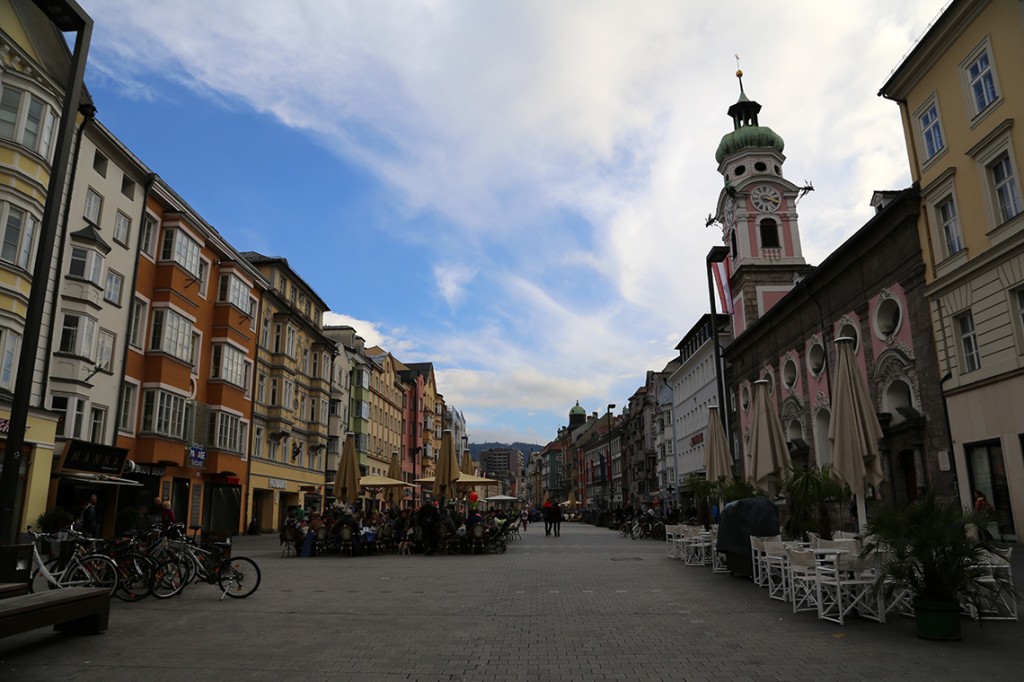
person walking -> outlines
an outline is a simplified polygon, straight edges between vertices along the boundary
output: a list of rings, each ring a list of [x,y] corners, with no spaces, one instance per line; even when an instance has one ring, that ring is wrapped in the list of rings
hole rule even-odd
[[[99,532],[98,514],[96,508],[89,497],[83,499],[81,512],[79,520],[81,531],[86,538],[94,538],[98,536]]]
[[[424,546],[424,555],[429,556],[433,554],[436,548],[437,542],[437,526],[439,519],[439,513],[436,507],[432,503],[428,502],[421,506],[418,512],[418,519],[422,534],[422,539]]]
[[[555,537],[560,537],[560,528],[563,517],[563,513],[561,507],[555,499],[553,506],[552,517],[553,532]]]
[[[546,537],[551,535],[553,519],[553,510],[552,501],[549,499],[544,502],[542,509],[542,513],[544,522],[545,534]]]
[[[528,524],[529,514],[528,509],[524,508],[520,512],[519,522],[522,530],[526,532]]]

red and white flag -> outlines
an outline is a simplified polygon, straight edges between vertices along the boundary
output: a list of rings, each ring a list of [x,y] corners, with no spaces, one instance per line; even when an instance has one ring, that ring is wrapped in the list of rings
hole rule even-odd
[[[723,261],[711,263],[718,293],[721,304],[721,312],[731,315],[734,314],[733,302],[731,293],[730,284],[731,270],[728,259]]]

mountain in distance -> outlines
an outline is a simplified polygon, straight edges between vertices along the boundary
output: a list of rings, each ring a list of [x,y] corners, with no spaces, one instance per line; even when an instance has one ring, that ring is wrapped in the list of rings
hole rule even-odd
[[[498,448],[510,448],[518,450],[522,452],[524,457],[524,466],[532,452],[541,450],[545,446],[541,445],[521,442],[515,442],[510,444],[494,442],[488,442],[484,443],[469,443],[469,447],[472,459],[480,461],[480,453],[486,450]]]

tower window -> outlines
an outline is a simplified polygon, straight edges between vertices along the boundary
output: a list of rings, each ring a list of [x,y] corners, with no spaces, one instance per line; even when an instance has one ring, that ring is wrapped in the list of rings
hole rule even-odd
[[[760,239],[762,248],[781,248],[777,223],[773,219],[767,218],[760,221]]]
[[[760,162],[756,162],[754,166],[756,171],[761,172],[765,172],[767,169],[767,165],[763,162],[758,161]]]
[[[745,166],[743,165],[740,165],[736,166],[735,171],[734,171],[736,176],[740,176],[744,174],[746,170]]]

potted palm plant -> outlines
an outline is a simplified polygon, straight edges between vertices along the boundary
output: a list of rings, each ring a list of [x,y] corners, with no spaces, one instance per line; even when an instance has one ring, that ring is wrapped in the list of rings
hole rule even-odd
[[[816,532],[821,537],[828,538],[832,537],[832,523],[830,508],[842,493],[842,486],[834,478],[828,467],[809,467],[794,463],[785,471],[782,481],[782,487],[785,493],[788,514],[785,526],[787,536],[793,538],[803,538],[808,531]]]
[[[979,609],[994,593],[1001,592],[1016,600],[1016,592],[1007,572],[992,571],[988,565],[991,553],[999,554],[1000,550],[991,539],[978,539],[976,529],[993,521],[990,515],[963,508],[957,499],[941,498],[931,492],[904,507],[881,507],[867,523],[862,555],[880,551],[883,557],[876,586],[888,600],[903,591],[909,591],[913,598],[917,636],[927,639],[956,640],[961,638],[960,605],[964,601]]]

